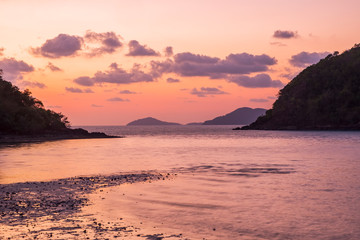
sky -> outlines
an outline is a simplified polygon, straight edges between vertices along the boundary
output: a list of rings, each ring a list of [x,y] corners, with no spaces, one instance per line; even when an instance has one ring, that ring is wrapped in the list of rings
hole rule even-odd
[[[0,67],[3,71],[3,78],[23,89],[30,89],[34,96],[42,101],[46,108],[62,113],[68,117],[72,125],[124,125],[131,121],[149,116],[165,121],[182,123],[201,122],[230,112],[240,107],[271,108],[280,89],[305,68],[336,51],[343,52],[360,42],[360,19],[358,13],[360,9],[360,0],[319,0],[315,1],[261,0],[246,1],[240,0],[100,0],[85,1],[79,0],[0,0]]]

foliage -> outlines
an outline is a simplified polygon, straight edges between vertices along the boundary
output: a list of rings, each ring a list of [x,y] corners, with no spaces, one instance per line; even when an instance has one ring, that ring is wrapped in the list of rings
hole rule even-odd
[[[9,82],[3,80],[0,73],[0,133],[15,134],[40,134],[50,132],[65,130],[67,129],[69,123],[66,117],[60,113],[45,109],[42,102],[32,96],[29,90],[20,91],[18,87],[14,86]]]
[[[267,111],[265,116],[260,117],[247,128],[254,129],[360,129],[360,45],[356,44],[352,49],[346,51],[340,55],[338,52],[329,55],[318,63],[305,69],[280,91],[278,98],[273,105],[273,108]]]

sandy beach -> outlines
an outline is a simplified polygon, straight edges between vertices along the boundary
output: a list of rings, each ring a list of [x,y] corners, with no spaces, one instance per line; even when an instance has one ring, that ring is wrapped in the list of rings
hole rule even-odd
[[[103,176],[98,176],[76,177],[44,182],[31,182],[7,184],[0,185],[0,239],[113,239],[117,238],[122,239],[183,239],[182,234],[174,235],[167,235],[163,233],[146,233],[138,226],[128,225],[120,215],[117,219],[117,221],[107,222],[97,219],[94,215],[82,213],[82,207],[90,205],[88,195],[94,193],[101,194],[106,188],[118,186],[122,184],[132,184],[141,182],[162,181],[173,178],[173,174],[149,173],[138,173],[134,174],[127,174]]]

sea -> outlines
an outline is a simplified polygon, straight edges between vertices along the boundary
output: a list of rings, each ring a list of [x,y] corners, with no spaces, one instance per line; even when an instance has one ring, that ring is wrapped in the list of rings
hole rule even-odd
[[[0,184],[30,181],[44,181],[77,176],[102,175],[124,173],[155,172],[171,176],[165,180],[121,185],[102,191],[101,196],[96,192],[90,198],[93,204],[82,210],[103,219],[109,220],[121,218],[139,227],[187,239],[329,239],[333,240],[352,239],[360,239],[360,131],[234,131],[232,126],[199,126],[83,126],[86,130],[104,132],[110,135],[123,136],[123,138],[100,139],[61,140],[36,143],[13,144],[0,147]]]

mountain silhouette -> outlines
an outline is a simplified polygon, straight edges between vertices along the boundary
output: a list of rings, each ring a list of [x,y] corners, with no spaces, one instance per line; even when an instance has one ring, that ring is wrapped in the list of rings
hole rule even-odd
[[[126,125],[128,126],[132,126],[139,125],[137,126],[152,125],[182,125],[178,123],[167,122],[156,119],[151,117],[146,117],[148,118],[139,119],[131,122]]]
[[[249,124],[253,122],[260,116],[264,114],[265,114],[266,110],[267,109],[259,108],[254,109],[246,107],[242,107],[244,108],[239,108],[234,111],[227,114],[226,115],[217,117],[211,120],[206,121],[202,124],[205,125],[244,125]]]

